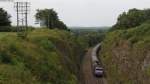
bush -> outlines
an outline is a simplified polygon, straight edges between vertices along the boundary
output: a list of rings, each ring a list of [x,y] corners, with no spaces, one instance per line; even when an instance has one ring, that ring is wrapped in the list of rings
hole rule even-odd
[[[11,26],[0,26],[0,32],[10,32],[11,30]]]

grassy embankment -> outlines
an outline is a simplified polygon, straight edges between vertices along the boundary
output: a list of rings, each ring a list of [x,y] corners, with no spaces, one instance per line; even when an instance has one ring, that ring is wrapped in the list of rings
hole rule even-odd
[[[43,29],[37,29],[29,33],[28,37],[24,40],[17,37],[15,33],[11,33],[4,35],[1,32],[0,37],[0,83],[3,84],[78,84],[78,74],[80,62],[80,58],[84,51],[84,43],[76,38],[70,33],[66,31],[53,30]]]
[[[106,70],[108,83],[111,84],[150,84],[150,25],[148,22],[137,27],[126,30],[116,30],[107,34],[105,40],[103,41],[101,55],[100,55],[103,63]]]

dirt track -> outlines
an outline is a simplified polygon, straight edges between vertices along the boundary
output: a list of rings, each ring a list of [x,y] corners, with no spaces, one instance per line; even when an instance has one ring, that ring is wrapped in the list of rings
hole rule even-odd
[[[82,67],[82,77],[83,79],[82,84],[107,84],[105,78],[97,78],[93,75],[92,71],[91,62],[91,57],[92,49],[89,49],[85,56],[83,60]]]

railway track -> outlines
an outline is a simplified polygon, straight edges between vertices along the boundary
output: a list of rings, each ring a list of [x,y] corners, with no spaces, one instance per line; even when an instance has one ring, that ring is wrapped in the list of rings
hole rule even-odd
[[[104,79],[106,78],[98,78],[94,76],[92,72],[92,69],[91,62],[92,64],[91,59],[91,55],[93,50],[91,47],[91,50],[90,48],[84,57],[82,64],[82,71],[81,69],[82,73],[82,77],[83,79],[82,84],[107,84],[106,80]]]

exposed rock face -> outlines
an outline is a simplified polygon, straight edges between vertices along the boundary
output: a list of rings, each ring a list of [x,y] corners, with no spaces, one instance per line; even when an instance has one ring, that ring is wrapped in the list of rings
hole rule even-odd
[[[107,35],[106,38],[103,43],[102,48],[102,53],[101,51],[102,56],[99,58],[101,58],[106,70],[107,77],[108,81],[109,84],[150,84],[150,41],[149,37],[150,35],[147,33],[148,34],[142,33],[144,34],[139,35],[139,32],[136,36],[137,30],[141,33],[142,31],[143,30],[139,31],[140,29],[138,28],[134,30],[129,30],[125,32],[123,30],[119,31],[112,32]],[[127,39],[126,35],[128,35],[131,34]],[[147,32],[149,31],[145,31]]]

